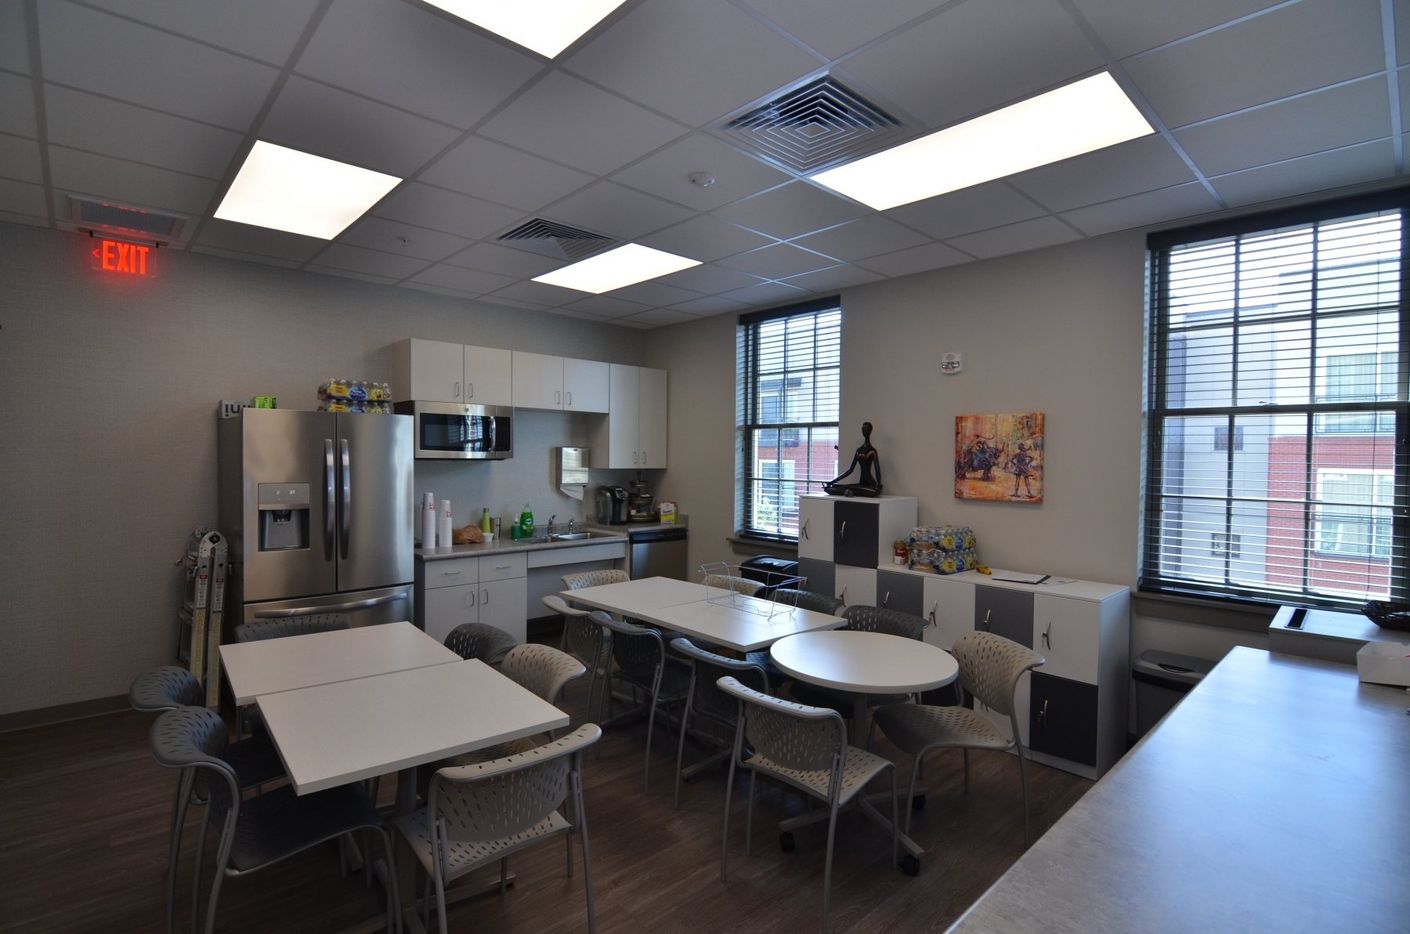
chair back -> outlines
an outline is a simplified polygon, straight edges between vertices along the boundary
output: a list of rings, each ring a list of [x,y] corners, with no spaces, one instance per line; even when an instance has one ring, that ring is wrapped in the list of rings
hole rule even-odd
[[[842,615],[849,621],[844,628],[848,630],[880,633],[918,640],[922,639],[925,626],[924,618],[898,610],[872,606],[854,605],[846,608]]]
[[[847,744],[845,723],[838,711],[801,705],[770,696],[745,686],[732,676],[724,676],[717,682],[719,689],[739,702],[739,715],[743,723],[743,736],[756,752],[782,768],[800,771],[836,770],[839,775],[844,767]]]
[[[950,652],[957,658],[959,670],[958,678],[964,690],[995,711],[1012,717],[1014,713],[1014,696],[1018,680],[1024,672],[1045,664],[1045,659],[1029,648],[992,632],[982,631],[969,631],[957,640]]]
[[[556,704],[559,694],[567,683],[587,673],[584,665],[571,655],[546,645],[536,644],[522,644],[515,646],[506,654],[500,667],[501,673],[550,704]]]
[[[739,682],[764,694],[768,694],[770,689],[766,672],[762,667],[744,660],[725,657],[699,648],[683,636],[672,640],[670,644],[673,650],[690,661],[692,667],[691,694],[691,706],[693,711],[722,724],[734,726],[738,711],[738,703],[735,698],[722,692],[717,683],[722,677],[731,676]]]
[[[591,571],[572,573],[560,577],[565,589],[574,590],[606,584],[625,582],[630,579],[626,571],[619,569],[601,569]]]
[[[612,618],[608,613],[598,610],[589,614],[589,618],[605,630],[611,633],[612,656],[622,674],[630,680],[643,684],[650,684],[654,679],[657,668],[664,665],[665,647],[661,634],[655,630]]]
[[[519,754],[484,763],[440,769],[433,777],[428,794],[428,811],[448,841],[470,843],[504,838],[529,830],[553,813],[567,797],[569,774],[578,768],[578,754],[601,737],[600,727],[587,723],[560,739]]]
[[[346,614],[312,614],[268,619],[257,619],[235,626],[236,641],[241,643],[347,629],[351,627],[351,618]]]
[[[198,706],[186,706],[165,711],[154,723],[148,736],[153,759],[162,767],[195,770],[201,773],[196,785],[201,794],[208,797],[216,814],[230,806],[238,811],[240,797],[238,779],[232,767],[222,758],[227,747],[228,737],[226,724],[216,711]]]
[[[774,592],[773,598],[777,603],[836,616],[841,615],[846,606],[845,602],[830,595],[803,590],[781,588]]]
[[[204,706],[204,691],[198,678],[188,669],[177,666],[163,666],[141,673],[131,684],[128,697],[130,706],[140,712],[162,712],[189,706]]]
[[[564,621],[564,636],[563,647],[571,654],[581,660],[591,661],[597,658],[606,639],[604,630],[594,622],[588,618],[589,610],[569,606],[563,598],[555,594],[542,596],[542,601],[547,608],[561,615]]]
[[[748,596],[755,596],[765,587],[762,583],[737,576],[721,574],[707,574],[702,579],[702,584],[707,587],[711,587],[729,590]]]
[[[478,623],[466,623],[457,627],[449,633],[444,641],[445,646],[458,654],[463,659],[478,659],[490,665],[497,665],[502,662],[508,652],[519,643],[511,634],[488,624]]]

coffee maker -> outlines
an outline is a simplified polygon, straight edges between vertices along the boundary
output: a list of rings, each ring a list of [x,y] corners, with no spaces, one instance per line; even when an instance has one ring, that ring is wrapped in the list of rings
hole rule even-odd
[[[595,498],[595,519],[600,524],[625,524],[628,520],[628,493],[623,487],[599,486]]]
[[[636,480],[631,481],[632,491],[629,498],[627,513],[627,522],[654,522],[657,518],[654,496],[646,490],[646,481],[641,478],[639,474]]]

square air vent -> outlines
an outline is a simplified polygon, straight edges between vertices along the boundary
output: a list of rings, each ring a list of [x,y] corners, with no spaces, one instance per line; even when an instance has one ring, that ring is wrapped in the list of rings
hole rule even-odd
[[[502,244],[553,258],[577,261],[599,252],[616,243],[614,238],[540,218],[535,218],[496,238]]]
[[[185,218],[107,202],[86,199],[70,196],[71,220],[76,227],[98,233],[110,233],[165,242],[177,239],[185,222]]]
[[[899,143],[913,134],[898,119],[829,76],[824,76],[724,122],[718,130],[734,142],[774,163],[800,174],[810,174],[826,168],[853,160]]]

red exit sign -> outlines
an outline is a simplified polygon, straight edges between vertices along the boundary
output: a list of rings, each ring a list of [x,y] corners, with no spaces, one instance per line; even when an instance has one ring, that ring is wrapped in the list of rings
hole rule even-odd
[[[153,248],[149,246],[99,238],[96,248],[91,251],[94,261],[94,267],[102,270],[137,276],[152,276],[152,271],[148,261]]]

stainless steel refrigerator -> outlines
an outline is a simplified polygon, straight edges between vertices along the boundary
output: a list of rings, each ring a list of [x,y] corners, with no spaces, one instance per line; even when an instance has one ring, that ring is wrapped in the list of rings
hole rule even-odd
[[[219,421],[219,525],[229,539],[232,595],[227,599],[242,610],[239,615],[226,611],[231,622],[320,613],[347,613],[357,625],[413,619],[413,548],[414,518],[412,417],[245,408],[241,414]]]

